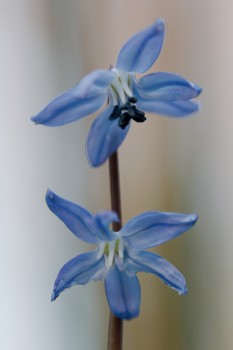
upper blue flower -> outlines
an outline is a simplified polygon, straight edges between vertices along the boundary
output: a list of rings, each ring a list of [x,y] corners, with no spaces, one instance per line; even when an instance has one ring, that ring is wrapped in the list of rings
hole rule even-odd
[[[36,123],[51,126],[60,126],[78,120],[96,111],[107,101],[107,106],[96,119],[92,125],[87,140],[87,156],[92,166],[101,166],[117,149],[125,138],[130,126],[131,118],[137,122],[142,122],[146,120],[144,112],[148,112],[177,117],[184,117],[198,110],[198,104],[191,100],[200,94],[201,88],[176,74],[160,72],[149,74],[137,79],[134,73],[144,73],[153,65],[160,53],[164,38],[164,23],[160,18],[155,23],[132,37],[124,44],[119,53],[117,60],[116,67],[109,70],[97,70],[84,77],[76,87],[60,95],[51,102],[38,114],[31,119]]]
[[[140,309],[140,285],[136,273],[141,272],[151,273],[157,276],[166,284],[181,294],[187,293],[186,283],[182,274],[170,263],[160,256],[144,250],[161,244],[178,236],[193,226],[197,219],[197,214],[182,214],[151,211],[139,215],[128,221],[124,227],[118,232],[112,231],[108,226],[113,222],[119,221],[117,214],[111,211],[106,211],[93,215],[80,206],[60,197],[49,189],[46,196],[47,204],[51,211],[61,219],[64,223],[77,237],[86,242],[98,245],[95,250],[77,256],[64,265],[60,271],[55,282],[52,297],[52,301],[56,299],[63,290],[77,284],[83,285],[92,280],[104,280],[107,299],[111,310],[118,318],[129,319],[138,316]]]

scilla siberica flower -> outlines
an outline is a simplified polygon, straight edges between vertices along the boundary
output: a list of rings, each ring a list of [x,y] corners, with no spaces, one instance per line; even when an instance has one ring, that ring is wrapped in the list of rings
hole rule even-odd
[[[191,100],[200,94],[201,88],[176,74],[160,72],[149,74],[137,79],[134,73],[144,73],[153,65],[160,53],[164,38],[164,22],[160,19],[144,30],[136,34],[127,41],[120,50],[115,67],[108,70],[97,70],[84,77],[77,86],[59,96],[51,102],[38,114],[31,119],[36,123],[51,126],[60,126],[80,119],[96,111],[107,101],[107,105],[93,123],[88,136],[86,148],[88,158],[92,166],[101,166],[118,148],[126,137],[132,119],[137,122],[144,122],[146,118],[144,112],[148,112],[176,117],[184,117],[198,110],[198,104]]]
[[[119,232],[113,232],[109,227],[110,223],[119,221],[117,214],[112,211],[105,211],[93,215],[80,206],[60,197],[49,189],[46,196],[47,204],[51,211],[60,218],[69,229],[80,239],[91,244],[97,244],[97,248],[90,252],[79,255],[64,265],[60,271],[55,282],[52,297],[53,302],[59,295],[65,289],[77,284],[84,285],[93,280],[104,280],[107,299],[111,310],[118,318],[129,319],[138,316],[140,309],[140,285],[136,273],[141,272],[151,273],[157,276],[166,284],[181,294],[187,293],[186,283],[184,277],[173,265],[163,258],[153,253],[144,250],[159,245],[176,237],[193,226],[197,219],[197,214],[182,214],[151,211],[139,215],[128,221]]]

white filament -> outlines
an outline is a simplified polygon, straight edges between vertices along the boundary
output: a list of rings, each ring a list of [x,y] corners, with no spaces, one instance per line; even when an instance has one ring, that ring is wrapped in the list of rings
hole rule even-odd
[[[113,241],[109,242],[109,247],[108,262],[110,268],[112,266],[115,250],[115,245],[116,241]]]
[[[122,237],[121,236],[116,239],[112,241],[107,241],[100,242],[99,246],[99,250],[97,256],[97,260],[101,259],[102,257],[103,256],[104,256],[105,262],[105,264],[108,269],[111,268],[112,265],[114,260],[115,255],[118,255],[119,259],[123,262],[124,244]]]
[[[111,86],[111,94],[113,101],[114,106],[119,104],[120,99],[120,103],[124,105],[127,101],[128,97],[133,97],[133,94],[130,88],[129,84],[130,78],[128,73],[122,72],[118,70],[114,67],[111,71],[116,75],[116,77],[112,83]]]
[[[97,260],[101,259],[104,253],[105,247],[105,242],[101,242],[99,245],[99,250],[97,256]]]
[[[124,244],[123,239],[121,238],[119,239],[118,254],[121,259],[123,259]]]

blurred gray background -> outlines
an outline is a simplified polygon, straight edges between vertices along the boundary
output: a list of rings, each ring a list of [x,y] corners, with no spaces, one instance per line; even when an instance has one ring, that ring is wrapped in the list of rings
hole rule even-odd
[[[232,250],[233,236],[231,227],[233,192],[233,141],[232,137],[233,121],[233,69],[232,18],[233,6],[230,0],[215,1],[207,0],[97,0],[0,0],[0,27],[1,49],[0,62],[1,112],[0,145],[0,208],[1,230],[0,259],[0,348],[6,350],[17,349],[22,350],[106,349],[108,310],[102,283],[92,283],[84,287],[75,287],[63,293],[57,301],[51,304],[50,299],[54,281],[63,263],[90,248],[76,239],[45,205],[44,197],[48,186],[62,196],[78,203],[93,211],[110,208],[108,173],[108,164],[95,170],[89,167],[85,154],[85,139],[94,116],[60,128],[48,128],[34,125],[28,120],[55,96],[75,85],[88,72],[114,64],[121,45],[133,34],[149,25],[159,17],[165,18],[167,31],[163,50],[152,70],[176,72],[203,87],[204,91],[200,98],[203,107],[199,114],[183,120],[148,115],[147,122],[141,125],[134,123],[126,140],[119,151],[120,157],[123,214],[124,221],[146,210],[197,212],[200,216],[198,224],[186,234],[156,250],[184,273],[189,289],[188,296],[179,296],[151,275],[140,276],[142,288],[142,301],[140,318],[125,323],[124,349],[189,350],[231,350],[233,345],[233,280],[232,276],[233,258]]]

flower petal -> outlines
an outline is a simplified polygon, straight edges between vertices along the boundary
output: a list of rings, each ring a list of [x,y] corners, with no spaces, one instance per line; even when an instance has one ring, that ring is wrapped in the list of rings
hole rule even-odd
[[[135,87],[139,95],[144,99],[151,99],[159,101],[167,101],[167,102],[179,100],[188,100],[196,97],[201,93],[202,89],[198,86],[192,83],[180,76],[172,73],[157,72],[159,73],[154,73],[144,76],[135,82]]]
[[[80,98],[90,98],[98,96],[104,94],[106,94],[110,84],[115,78],[115,74],[110,70],[97,70],[92,72],[83,78],[77,86],[78,94]]]
[[[55,282],[52,296],[51,301],[55,300],[59,295],[65,289],[77,284],[85,285],[87,283],[91,280],[103,280],[107,271],[105,264],[105,261],[103,257],[99,260],[97,258],[98,252],[98,248],[94,251],[82,254],[74,258],[64,265],[60,271]]]
[[[173,117],[186,117],[186,116],[198,111],[199,109],[199,105],[197,102],[188,100],[189,101],[176,101],[168,102],[153,100],[146,100],[139,97],[141,96],[135,96],[138,97],[137,105],[137,108],[144,111],[145,112],[153,113]]]
[[[164,36],[164,24],[163,20],[159,19],[152,25],[136,34],[127,41],[123,46],[120,51],[118,56],[116,68],[128,72],[134,72],[143,73],[149,69],[153,64],[159,55],[162,47]]]
[[[186,283],[183,275],[169,262],[165,259],[153,253],[145,251],[136,251],[132,249],[128,252],[130,260],[128,262],[128,269],[135,273],[138,272],[144,272],[151,273],[157,276],[166,284],[171,288],[176,290],[180,294],[186,294],[187,290]]]
[[[60,95],[52,101],[38,114],[31,119],[37,124],[42,124],[48,126],[60,126],[80,119],[94,112],[100,108],[106,100],[108,87],[114,78],[114,73],[106,70],[97,70],[84,77],[76,87]]]
[[[65,199],[59,196],[52,191],[48,189],[46,196],[46,202],[51,211],[63,221],[63,222],[77,237],[86,242],[94,244],[100,241],[98,229],[97,231],[96,226],[95,220],[91,213],[90,213],[85,209],[80,206]]]
[[[184,214],[161,212],[145,212],[135,217],[127,222],[121,230],[120,232],[124,238],[125,241],[131,246],[136,249],[143,249],[148,248],[159,245],[176,237],[192,227],[199,217],[195,214]]]
[[[110,117],[113,107],[110,103],[105,110],[96,118],[92,125],[88,135],[86,149],[88,158],[90,163],[93,167],[97,167],[101,165],[116,151],[123,141],[126,136],[129,129],[129,124],[124,130],[118,126],[118,118],[113,120],[109,120],[109,115]]]
[[[126,319],[128,320],[139,315],[140,308],[141,294],[139,281],[136,276],[130,277],[124,270],[120,271],[115,264],[109,271],[105,279],[105,289],[108,302],[110,308],[114,315],[122,319]]]
[[[113,222],[119,222],[119,217],[117,213],[113,211],[104,211],[97,213],[95,216],[95,220],[99,228],[99,230],[102,234],[103,240],[112,240],[115,238],[115,234],[109,229],[109,225]]]

